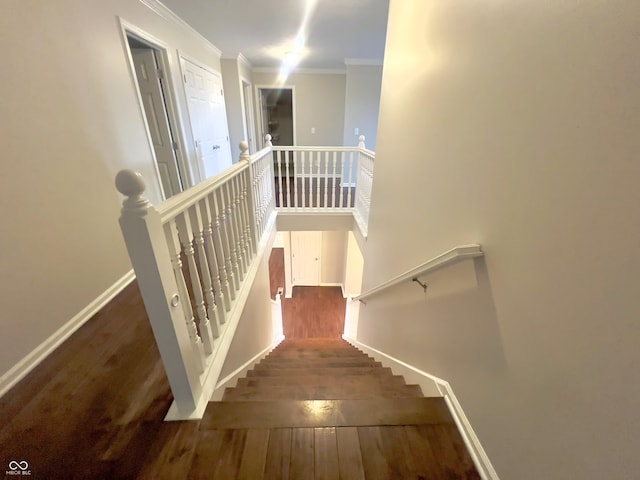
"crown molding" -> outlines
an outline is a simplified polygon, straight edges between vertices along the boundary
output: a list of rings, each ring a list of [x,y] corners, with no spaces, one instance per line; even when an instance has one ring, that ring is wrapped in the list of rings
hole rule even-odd
[[[202,42],[220,58],[222,57],[222,52],[200,33],[166,6],[158,0],[139,0],[139,2],[162,18],[180,27],[199,38]]]
[[[243,64],[248,68],[252,70],[253,70],[253,66],[248,58],[247,58],[241,53],[239,53],[237,57],[238,62]]]
[[[302,74],[339,74],[343,75],[347,73],[345,68],[303,68],[295,68],[289,75]],[[262,73],[279,74],[279,68],[267,67],[257,67],[252,69],[254,73]]]
[[[383,60],[379,59],[373,59],[351,58],[345,58],[344,61],[345,65],[350,66],[383,66]]]

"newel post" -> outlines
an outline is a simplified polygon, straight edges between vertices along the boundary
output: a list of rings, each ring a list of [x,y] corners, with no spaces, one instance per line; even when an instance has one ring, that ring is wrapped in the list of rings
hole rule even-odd
[[[266,134],[265,137],[265,147],[271,147],[273,146],[272,141],[272,137],[270,134]]]
[[[365,137],[364,135],[360,135],[358,139],[359,140],[358,147],[358,148],[365,149]]]
[[[117,190],[125,196],[119,221],[128,252],[133,266],[145,306],[178,409],[182,411],[191,411],[195,409],[202,392],[193,352],[186,326],[182,302],[190,300],[180,297],[171,262],[171,258],[159,213],[144,196],[145,184],[140,173],[129,170],[122,170],[117,174],[115,182]]]
[[[246,193],[248,209],[249,222],[251,230],[251,237],[253,240],[254,253],[256,254],[259,243],[256,213],[255,212],[255,192],[253,187],[254,177],[251,162],[251,158],[248,152],[249,146],[247,141],[242,141],[239,145],[241,152],[239,162],[246,162],[247,166],[247,175],[246,179],[247,191]]]

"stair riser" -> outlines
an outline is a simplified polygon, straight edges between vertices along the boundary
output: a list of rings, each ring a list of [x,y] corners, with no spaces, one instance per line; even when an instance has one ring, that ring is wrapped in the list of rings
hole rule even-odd
[[[243,402],[210,402],[204,417],[201,422],[200,430],[238,428],[284,428],[388,425],[455,424],[442,397],[438,397],[425,398],[311,401]]]
[[[417,398],[422,397],[422,392],[418,385],[404,385],[393,388],[388,386],[372,385],[373,386],[345,387],[306,387],[301,386],[295,387],[240,387],[227,389],[223,398],[224,401],[264,401],[287,400],[328,400],[351,399],[384,398]]]
[[[283,377],[279,376],[267,377],[259,377],[243,378],[239,379],[236,386],[241,387],[276,386],[308,385],[323,386],[328,386],[340,384],[356,386],[360,384],[374,384],[394,386],[398,386],[405,385],[404,377],[400,376],[372,375],[352,375],[330,376],[306,375],[307,376]]]
[[[247,377],[291,376],[312,375],[324,375],[331,376],[344,374],[347,375],[392,375],[390,368],[353,367],[347,368],[318,368],[312,367],[306,368],[285,368],[257,369],[251,370],[247,372]]]
[[[254,366],[254,369],[287,368],[349,368],[353,367],[370,368],[381,368],[382,366],[380,362],[362,360],[356,361],[343,361],[331,359],[320,361],[295,360],[275,361],[263,361]]]

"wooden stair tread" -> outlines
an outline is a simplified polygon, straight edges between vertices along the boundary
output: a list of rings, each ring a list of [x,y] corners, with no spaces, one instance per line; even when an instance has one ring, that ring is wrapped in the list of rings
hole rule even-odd
[[[405,385],[404,376],[394,375],[388,375],[352,375],[348,374],[338,375],[310,375],[288,376],[248,377],[238,379],[237,387],[277,386],[298,385],[314,385],[319,386],[340,384],[353,386],[355,388],[361,384]]]
[[[297,376],[309,374],[310,375],[338,375],[342,374],[355,375],[392,375],[391,369],[387,367],[383,367],[367,366],[363,367],[359,366],[343,367],[328,367],[302,367],[270,368],[255,369],[247,372],[247,377],[272,376]]]
[[[390,399],[378,398],[355,400],[264,401],[210,402],[201,421],[200,430],[219,429],[266,428],[337,427],[358,426],[405,425],[440,424],[454,424],[443,397],[423,397],[421,398],[398,398]]]
[[[382,398],[399,398],[422,397],[422,391],[418,385],[394,385],[364,384],[357,387],[339,384],[320,386],[307,385],[275,386],[243,387],[227,388],[223,397],[223,401],[243,401],[250,400],[255,401],[292,400],[364,399],[373,397]]]

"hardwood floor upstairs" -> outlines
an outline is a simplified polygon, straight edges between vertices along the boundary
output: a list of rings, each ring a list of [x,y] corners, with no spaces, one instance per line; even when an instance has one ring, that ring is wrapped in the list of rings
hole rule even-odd
[[[286,340],[233,387],[226,390],[222,402],[210,402],[201,424],[190,473],[189,478],[304,479],[480,479],[442,397],[424,398],[418,385],[407,385],[403,379],[339,338]]]

